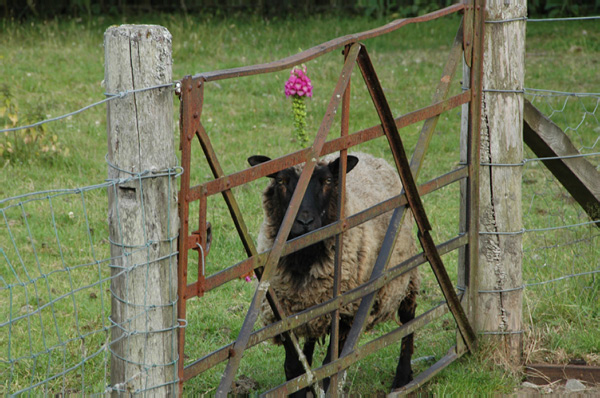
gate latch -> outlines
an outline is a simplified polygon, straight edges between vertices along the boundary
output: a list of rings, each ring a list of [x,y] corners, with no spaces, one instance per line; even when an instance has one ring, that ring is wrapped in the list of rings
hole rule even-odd
[[[192,232],[188,239],[188,248],[195,250],[200,251],[200,248],[204,246],[202,240],[202,235],[200,229]],[[212,227],[210,223],[211,222],[207,222],[206,231],[206,246],[205,244],[206,249],[202,250],[204,257],[208,256],[210,250],[212,239]]]

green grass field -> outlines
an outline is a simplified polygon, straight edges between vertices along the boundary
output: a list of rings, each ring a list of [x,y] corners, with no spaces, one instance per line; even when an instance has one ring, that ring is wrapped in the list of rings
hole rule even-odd
[[[0,260],[0,394],[15,392],[59,375],[33,391],[101,393],[110,381],[109,354],[105,351],[110,307],[106,187],[85,191],[53,192],[0,204],[0,246],[4,260]],[[66,113],[103,99],[103,32],[114,23],[152,23],[166,26],[173,35],[173,77],[276,60],[339,36],[378,27],[390,21],[354,17],[316,16],[308,20],[192,17],[161,15],[109,19],[13,22],[2,20],[0,28],[1,126],[22,125]],[[25,133],[8,133],[0,139],[5,151],[0,159],[0,200],[32,192],[74,188],[103,183],[107,175],[106,109],[102,106]],[[261,153],[274,158],[298,149],[292,133],[291,104],[282,93],[289,71],[206,84],[203,121],[226,173],[245,169],[247,156]],[[600,286],[595,273],[526,288],[524,295],[524,333],[525,359],[532,362],[564,363],[575,357],[600,366]],[[430,23],[409,26],[389,35],[365,42],[395,116],[428,105],[459,23],[455,16]],[[593,21],[528,24],[527,31],[526,87],[575,92],[599,92],[600,26]],[[588,226],[524,234],[524,282],[533,284],[575,274],[597,271],[600,246],[596,227]],[[188,304],[187,363],[235,339],[254,291],[253,284],[237,280]],[[510,393],[521,383],[522,373],[489,356],[485,346],[479,354],[463,357],[422,388],[422,392],[440,395]],[[524,225],[528,229],[577,224],[588,219],[539,162],[529,162],[524,169],[523,200]],[[597,153],[600,128],[597,98],[536,97],[533,103],[549,115],[555,110],[565,109],[552,117],[584,152]],[[459,161],[460,110],[442,115],[418,182],[424,182],[455,168]],[[221,197],[210,199],[208,219],[213,225],[213,244],[206,268],[210,274],[246,257]],[[390,346],[348,370],[347,392],[361,394],[387,391],[392,380],[399,348]],[[344,60],[336,51],[306,64],[314,86],[314,98],[308,102],[308,131],[317,130]],[[262,392],[284,381],[282,349],[266,343],[246,352],[239,374],[252,378]],[[451,186],[423,198],[438,243],[455,235],[458,229],[459,187]],[[432,364],[425,358],[443,356],[456,340],[453,320],[447,315],[416,334],[417,372]],[[376,124],[378,119],[358,71],[353,72],[351,132]],[[254,239],[261,221],[260,195],[264,180],[233,190]],[[217,386],[222,365],[186,383],[186,393],[212,393]],[[424,265],[424,281],[418,312],[422,312],[442,300],[435,279]],[[193,158],[193,182],[197,184],[212,178],[198,146]],[[422,125],[413,125],[400,131],[410,156]],[[379,139],[358,148],[391,159],[385,140]],[[364,342],[393,329],[394,324],[384,324],[364,336]],[[456,278],[456,254],[443,257],[452,278]],[[459,77],[450,94],[460,93]],[[331,137],[339,130],[339,118],[332,128]],[[84,365],[68,370],[95,353]]]

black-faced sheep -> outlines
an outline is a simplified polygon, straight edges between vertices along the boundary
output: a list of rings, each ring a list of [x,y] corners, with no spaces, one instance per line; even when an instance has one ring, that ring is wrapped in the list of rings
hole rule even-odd
[[[335,238],[330,238],[284,257],[280,261],[270,283],[286,313],[290,315],[304,310],[332,298],[333,287]],[[397,171],[384,160],[362,153],[348,154],[345,211],[346,217],[355,214],[400,193],[402,186]],[[337,217],[339,157],[333,153],[321,159],[316,166],[288,238],[292,239],[335,221]],[[344,235],[341,274],[341,293],[354,289],[367,281],[378,255],[392,214],[387,213],[347,231]],[[271,181],[263,194],[264,219],[258,238],[258,251],[262,252],[271,248],[289,204],[303,166],[299,165],[270,175]],[[416,295],[421,283],[416,269],[386,284],[377,294],[367,325],[367,329],[398,314],[398,320],[404,324],[414,318],[416,303]],[[311,363],[315,342],[325,337],[330,331],[331,315],[324,315],[296,328],[294,332],[305,339],[303,352]],[[389,263],[393,267],[417,252],[412,232],[413,218],[408,211]],[[403,339],[400,359],[392,387],[396,388],[405,385],[413,378],[410,363],[413,350],[413,334]],[[344,343],[360,301],[356,301],[340,309],[340,351]],[[290,350],[286,354],[285,366],[286,378],[290,380],[304,373],[296,353]],[[261,316],[265,324],[275,322],[274,315],[266,301],[262,305]],[[247,160],[252,166],[271,160],[264,156],[252,156]],[[276,338],[275,343],[282,343]],[[307,393],[301,390],[300,395]]]

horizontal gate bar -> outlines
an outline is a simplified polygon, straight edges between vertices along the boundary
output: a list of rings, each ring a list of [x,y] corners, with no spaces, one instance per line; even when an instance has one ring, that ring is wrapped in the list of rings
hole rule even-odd
[[[456,352],[456,346],[453,346],[448,353],[433,365],[421,373],[411,382],[387,395],[387,398],[394,398],[405,395],[421,387],[429,380],[468,351],[464,351],[460,354]]]
[[[446,100],[440,101],[426,107],[416,110],[395,118],[395,122],[398,129],[401,129],[413,124],[432,118],[452,109],[467,103],[470,101],[470,97],[465,95],[468,91],[461,93]],[[380,124],[355,133],[349,136],[339,138],[332,140],[325,144],[321,155],[337,151],[342,149],[346,149],[364,142],[383,136],[383,130]]]
[[[187,199],[191,202],[199,199],[206,189],[206,195],[213,195],[258,179],[272,173],[277,172],[297,164],[304,162],[310,149],[304,149],[242,171],[207,182],[203,184],[191,187]],[[394,120],[398,129],[423,121],[469,102],[472,93],[468,90],[463,93],[401,116]],[[383,136],[383,130],[380,124],[354,133],[348,136],[331,140],[325,144],[320,154],[321,156],[349,148],[379,137]]]
[[[447,15],[461,11],[466,7],[463,3],[458,3],[448,7],[420,16],[412,18],[399,19],[391,22],[381,27],[355,34],[343,36],[318,45],[297,54],[278,60],[272,62],[236,68],[201,73],[193,76],[194,81],[197,80],[212,81],[275,72],[287,69],[299,64],[307,62],[317,57],[357,42],[376,37],[389,33],[409,24],[431,21]]]
[[[292,253],[309,246],[316,241],[325,239],[338,234],[363,223],[370,219],[399,207],[406,205],[407,201],[405,195],[399,195],[370,208],[349,217],[342,221],[338,221],[321,228],[306,235],[296,238],[287,242],[284,248],[283,255]],[[205,291],[211,290],[227,282],[247,273],[253,269],[264,264],[266,252],[259,254],[258,258],[251,257],[235,265],[205,278]],[[419,186],[419,195],[425,195],[467,177],[468,171],[467,167],[463,166],[444,175],[430,181]],[[193,283],[187,286],[192,292],[195,288]]]
[[[386,347],[421,328],[436,319],[446,314],[449,310],[446,302],[442,303],[422,314],[398,328],[355,349],[352,353],[331,362],[319,368],[313,370],[314,377],[318,379],[322,379],[344,370],[356,362],[363,359],[376,351]],[[269,397],[275,397],[284,394],[289,394],[305,387],[309,385],[308,375],[304,374],[269,391],[260,396]]]
[[[286,318],[252,333],[248,343],[248,348],[271,338],[320,316],[324,315],[339,307],[357,300],[379,289],[391,280],[411,270],[427,261],[425,255],[421,253],[388,270],[377,278],[370,281],[361,287],[347,292],[335,298],[297,314],[293,314]],[[184,370],[184,381],[189,379],[223,361],[229,358],[229,351],[233,346],[233,342],[188,365]],[[446,254],[465,245],[468,240],[467,234],[452,239],[438,246],[439,254]]]

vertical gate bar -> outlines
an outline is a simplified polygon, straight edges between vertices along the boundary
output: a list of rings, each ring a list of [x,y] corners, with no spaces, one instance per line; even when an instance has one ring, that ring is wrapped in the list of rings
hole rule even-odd
[[[338,201],[338,220],[343,220],[345,217],[346,175],[347,167],[347,149],[341,149],[340,154],[338,190],[339,194]],[[339,296],[341,292],[341,270],[343,247],[343,232],[335,237],[335,252],[333,298]],[[332,327],[330,335],[330,360],[335,361],[339,355],[339,329],[340,313],[339,308],[334,311],[332,319]],[[349,133],[349,121],[351,86],[351,77],[342,98],[342,107],[340,136],[345,138]],[[330,397],[335,398],[338,396],[338,374],[333,374],[330,379]],[[346,60],[351,46],[347,45],[344,49],[344,60]]]
[[[361,47],[359,44],[354,44],[350,51],[331,98],[326,112],[310,151],[310,156],[306,163],[300,177],[279,231],[274,242],[272,249],[267,259],[263,272],[263,278],[259,283],[247,314],[233,348],[230,352],[230,357],[216,393],[216,397],[226,397],[240,364],[242,354],[246,347],[249,337],[257,318],[260,306],[266,295],[269,285],[269,280],[281,256],[283,249],[299,207],[320,153],[324,144],[335,114],[339,106],[341,96],[346,88],[353,68]]]
[[[180,182],[180,189],[178,194],[179,206],[180,228],[178,240],[178,297],[177,306],[179,327],[178,334],[178,388],[180,396],[183,391],[183,383],[185,336],[186,303],[187,271],[188,258],[187,239],[189,232],[189,209],[188,196],[190,185],[191,143],[194,133],[194,124],[193,111],[196,105],[201,107],[203,100],[202,84],[194,90],[190,76],[186,76],[182,81],[182,89],[180,109],[180,141],[181,159],[183,171]]]
[[[395,124],[394,119],[375,71],[365,48],[363,48],[358,57],[358,63],[380,118],[394,156],[399,173],[403,183],[407,198],[420,233],[419,237],[423,248],[435,274],[444,295],[464,339],[470,349],[474,348],[475,335],[465,315],[445,269],[429,232],[431,227],[415,184],[399,133]]]
[[[462,88],[463,92],[469,92],[469,101],[461,106],[460,146],[459,163],[466,165],[468,175],[466,179],[461,179],[460,184],[459,234],[469,237],[468,216],[469,207],[468,194],[469,177],[471,176],[470,163],[468,156],[469,138],[469,111],[473,95],[469,88],[471,88],[470,65],[472,65],[473,49],[473,0],[465,0],[465,7],[463,19],[463,24],[464,32],[463,37],[464,43],[464,53],[462,69]],[[474,321],[469,301],[468,283],[468,256],[469,244],[458,248],[457,269],[457,288],[462,290],[464,293],[461,298],[462,304],[472,325]],[[457,340],[456,349],[457,353],[461,354],[468,351],[464,343],[457,330]]]
[[[476,320],[476,313],[479,285],[478,287],[479,233],[479,197],[480,131],[481,120],[484,44],[485,0],[475,0],[475,6],[473,22],[474,28],[473,58],[470,73],[470,83],[472,98],[469,107],[468,147],[467,152],[469,164],[468,168],[469,172],[467,196],[468,208],[467,216],[469,237],[466,279],[468,283],[468,301],[471,319]]]
[[[203,296],[205,289],[205,272],[206,256],[208,252],[207,241],[207,200],[206,189],[203,187],[199,202],[198,227],[198,233],[200,237],[200,243],[202,246],[202,250],[198,250],[198,265],[197,292],[197,296]]]
[[[464,43],[464,62],[466,66],[470,68],[472,67],[473,49],[473,43],[474,39],[473,35],[474,29],[473,16],[474,18],[473,9],[473,0],[463,0],[465,7],[463,11],[463,23],[464,31],[463,35]]]

